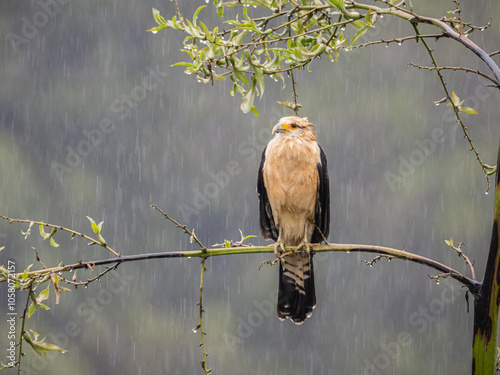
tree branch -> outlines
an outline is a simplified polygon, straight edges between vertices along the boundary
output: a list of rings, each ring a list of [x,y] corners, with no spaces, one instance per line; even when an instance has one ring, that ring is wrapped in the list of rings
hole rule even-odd
[[[81,261],[73,264],[27,272],[27,277],[37,277],[42,276],[51,272],[64,272],[79,269],[91,269],[97,266],[113,264],[112,265],[143,260],[167,258],[205,258],[219,256],[242,254],[273,253],[274,249],[272,245],[268,246],[251,246],[228,248],[215,248],[203,250],[187,251],[174,251],[155,253],[140,254],[85,262]],[[442,273],[447,273],[453,278],[461,283],[469,289],[474,295],[478,293],[481,283],[468,277],[452,268],[434,260],[402,250],[380,246],[352,244],[335,244],[331,243],[324,245],[313,245],[313,251],[318,252],[360,252],[380,254],[425,265],[434,269]],[[0,277],[0,282],[5,282],[7,277]],[[21,273],[12,275],[15,277],[20,277],[24,274]],[[287,246],[287,251],[293,251],[293,248]]]

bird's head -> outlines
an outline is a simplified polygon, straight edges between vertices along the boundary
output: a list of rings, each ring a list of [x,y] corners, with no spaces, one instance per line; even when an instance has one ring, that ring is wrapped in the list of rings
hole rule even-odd
[[[274,127],[272,131],[273,134],[277,134],[277,136],[289,138],[293,138],[297,137],[302,138],[306,137],[316,139],[315,133],[312,129],[314,125],[308,121],[306,117],[302,118],[294,116],[282,117],[279,122]]]

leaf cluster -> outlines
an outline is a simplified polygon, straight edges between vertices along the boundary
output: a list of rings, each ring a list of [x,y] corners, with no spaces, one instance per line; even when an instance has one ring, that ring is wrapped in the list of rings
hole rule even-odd
[[[199,82],[213,84],[214,80],[223,81],[229,78],[233,84],[230,95],[241,94],[242,100],[240,107],[244,113],[252,112],[259,116],[254,103],[256,95],[262,97],[265,89],[264,77],[268,76],[276,81],[280,80],[285,84],[284,74],[295,69],[300,70],[310,66],[313,61],[323,55],[336,62],[341,49],[349,48],[359,38],[372,28],[377,19],[377,14],[369,10],[362,16],[357,12],[347,11],[344,1],[336,0],[318,1],[293,1],[253,0],[224,2],[220,0],[215,0],[216,13],[222,18],[225,8],[240,6],[241,11],[234,18],[223,21],[228,27],[210,29],[202,21],[198,22],[198,16],[205,6],[201,6],[195,11],[191,21],[179,14],[166,21],[157,9],[153,9],[154,18],[158,26],[148,30],[154,33],[167,28],[171,28],[185,32],[188,36],[183,40],[183,50],[191,60],[174,64],[185,68],[185,74],[195,74]],[[267,15],[262,17],[252,17],[251,13],[264,10]]]

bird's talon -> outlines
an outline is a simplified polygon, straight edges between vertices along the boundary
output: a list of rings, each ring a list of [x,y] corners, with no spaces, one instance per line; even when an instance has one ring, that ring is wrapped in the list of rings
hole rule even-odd
[[[281,258],[281,253],[285,253],[286,251],[285,247],[283,242],[279,241],[275,243],[274,248],[274,252],[277,258]]]

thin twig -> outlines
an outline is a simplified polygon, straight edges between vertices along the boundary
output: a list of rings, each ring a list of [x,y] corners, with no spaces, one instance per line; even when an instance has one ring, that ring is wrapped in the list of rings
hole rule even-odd
[[[487,79],[494,83],[496,86],[497,82],[494,78],[493,78],[484,73],[483,73],[478,70],[464,67],[444,66],[435,67],[426,66],[422,66],[411,62],[406,65],[408,66],[412,66],[417,68],[431,71],[436,70],[444,70],[463,71],[468,72],[482,76],[482,77]]]
[[[461,14],[460,4],[458,0],[453,0],[453,1],[456,5],[456,11],[458,14],[460,29],[460,35],[464,35],[464,25],[462,21],[462,12]]]
[[[22,374],[21,373],[21,360],[23,355],[22,351],[23,345],[23,336],[28,308],[31,295],[33,289],[33,285],[31,281],[30,285],[26,300],[26,302],[22,317],[22,322],[21,326],[20,339],[19,346],[18,361],[17,366],[18,364],[18,375]]]
[[[384,255],[380,254],[382,255],[378,255],[375,257],[370,261],[364,260],[366,259],[361,259],[366,265],[371,267],[379,260],[383,258],[387,258],[389,262],[394,257],[389,255]]]
[[[486,192],[488,192],[490,187],[490,182],[488,174],[485,166],[481,159],[479,154],[474,145],[468,133],[467,128],[463,122],[460,116],[458,107],[455,104],[452,99],[443,76],[436,61],[432,50],[425,39],[420,39],[427,50],[430,57],[437,73],[443,88],[449,101],[451,104],[456,116],[457,120],[457,124],[461,126],[464,136],[467,140],[470,146],[470,150],[475,154],[476,158],[480,165],[482,170],[485,175],[487,186]],[[415,31],[416,35],[420,36],[420,32],[416,23],[411,23]]]
[[[439,279],[442,278],[446,278],[450,276],[453,276],[449,273],[443,273],[433,276],[429,274],[428,277],[431,279],[436,281],[436,283],[439,283]]]
[[[387,46],[392,43],[396,43],[401,44],[406,41],[411,40],[418,40],[422,38],[431,38],[438,39],[447,36],[443,33],[438,34],[424,34],[420,36],[414,35],[404,37],[400,37],[391,39],[382,39],[375,41],[368,42],[350,47],[349,48],[353,49],[357,48],[361,48],[373,45],[384,44]]]
[[[181,224],[171,217],[166,213],[154,204],[154,203],[150,202],[151,206],[162,214],[165,218],[173,223],[178,227],[182,229],[184,232],[190,236],[191,241],[193,241],[199,245],[202,252],[206,252],[207,248],[203,245],[196,235],[193,228],[193,231],[189,231],[186,225]]]
[[[31,220],[19,219],[14,219],[0,214],[0,218],[10,221],[11,223],[15,222],[22,223],[27,223],[31,225],[35,224],[37,225],[41,225],[63,231],[71,233],[71,237],[78,236],[86,239],[90,241],[92,245],[98,245],[106,249],[112,253],[117,257],[119,257],[121,253],[117,253],[106,244],[101,242],[81,233],[68,228],[63,227],[61,226],[48,223]]]
[[[202,258],[201,265],[200,285],[199,290],[199,304],[198,302],[199,309],[199,327],[201,339],[201,343],[200,345],[202,349],[202,362],[201,364],[204,371],[205,375],[211,374],[211,369],[207,368],[207,361],[206,363],[207,353],[205,347],[205,342],[204,337],[206,333],[203,326],[203,313],[204,313],[202,301],[203,301],[204,274],[206,270],[205,263],[207,258]]]

